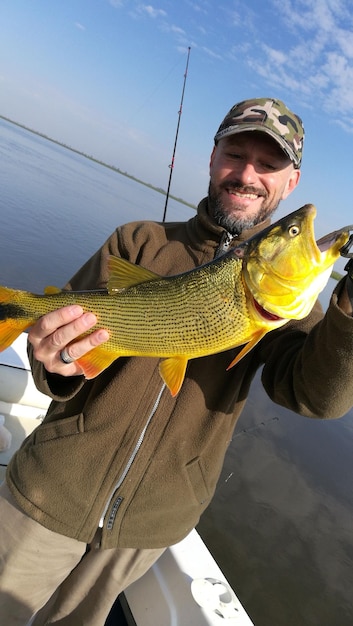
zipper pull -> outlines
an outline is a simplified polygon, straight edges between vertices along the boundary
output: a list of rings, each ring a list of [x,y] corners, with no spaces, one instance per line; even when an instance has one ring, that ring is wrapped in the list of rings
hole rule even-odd
[[[224,254],[228,251],[233,241],[237,236],[238,235],[233,235],[227,231],[224,231],[214,257],[215,259]]]

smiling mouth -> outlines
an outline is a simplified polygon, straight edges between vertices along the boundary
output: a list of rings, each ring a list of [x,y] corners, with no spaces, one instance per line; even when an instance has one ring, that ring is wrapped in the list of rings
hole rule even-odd
[[[227,189],[228,194],[230,195],[234,195],[239,198],[243,198],[253,200],[257,199],[259,196],[259,195],[254,193],[244,192],[237,190],[231,189]]]
[[[234,184],[228,182],[228,184],[223,184],[223,188],[229,195],[233,195],[241,199],[255,200],[259,198],[264,198],[266,194],[261,190],[253,187],[241,186]]]

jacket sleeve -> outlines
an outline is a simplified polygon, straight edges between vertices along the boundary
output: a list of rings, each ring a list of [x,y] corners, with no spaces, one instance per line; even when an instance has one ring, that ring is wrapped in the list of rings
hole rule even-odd
[[[325,315],[322,311],[321,306],[317,303],[308,317],[298,322],[292,321],[282,328],[266,336],[259,347],[261,360],[264,364],[262,375],[262,383],[269,397],[275,402],[304,416],[323,418],[337,418],[345,414],[353,406],[353,318],[345,314],[337,305],[339,291],[342,286],[342,282],[336,287]]]

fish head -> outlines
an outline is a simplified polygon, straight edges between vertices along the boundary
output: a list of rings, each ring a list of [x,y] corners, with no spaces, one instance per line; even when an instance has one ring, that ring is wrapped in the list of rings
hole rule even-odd
[[[336,231],[316,242],[314,232],[315,206],[308,204],[298,210],[279,220],[253,237],[245,243],[243,255],[243,276],[245,288],[251,295],[255,308],[259,315],[289,319],[302,319],[309,314],[319,294],[325,286],[331,274],[333,264],[340,255],[340,250],[349,238],[349,230],[343,229]]]

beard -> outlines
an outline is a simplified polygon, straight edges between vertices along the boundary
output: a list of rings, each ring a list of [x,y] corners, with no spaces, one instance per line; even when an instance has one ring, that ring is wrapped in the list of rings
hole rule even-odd
[[[210,182],[208,192],[208,202],[210,215],[214,218],[215,222],[233,235],[240,235],[243,230],[247,230],[264,221],[272,215],[279,205],[279,200],[273,204],[269,204],[266,192],[249,186],[244,186],[235,182],[229,184],[229,180],[226,185],[227,189],[231,187],[235,190],[240,190],[244,193],[254,193],[264,198],[259,212],[254,216],[249,217],[245,213],[243,217],[231,215],[224,206],[221,197],[221,193],[217,191],[212,182]]]

